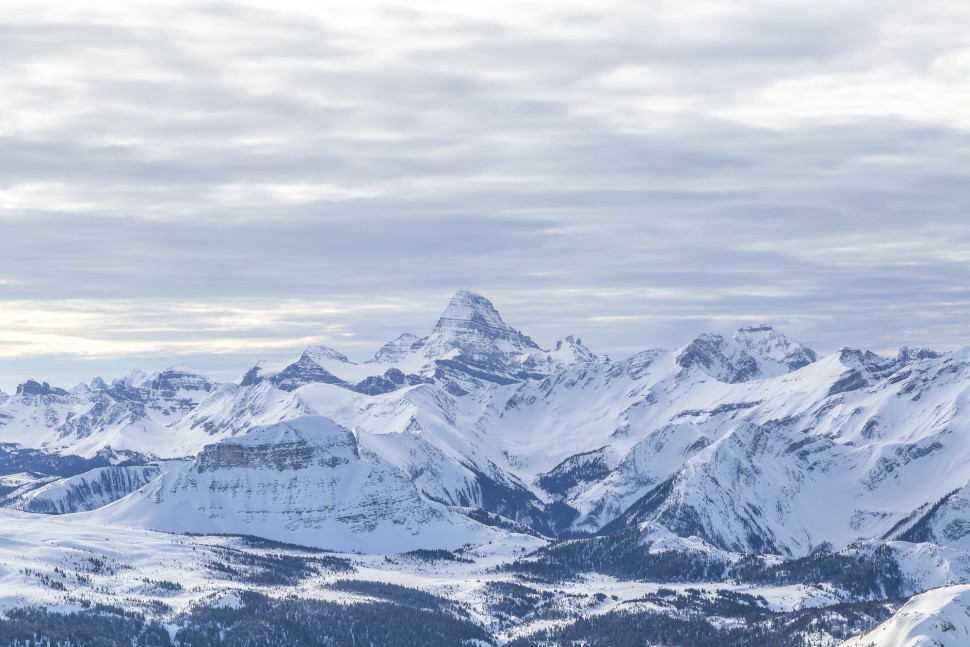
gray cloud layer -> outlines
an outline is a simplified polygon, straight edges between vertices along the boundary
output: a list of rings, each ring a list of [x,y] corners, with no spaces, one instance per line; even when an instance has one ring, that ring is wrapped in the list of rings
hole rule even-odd
[[[884,349],[907,343],[953,348],[969,344],[970,190],[970,63],[969,8],[958,2],[694,3],[680,10],[662,2],[514,2],[462,7],[450,2],[299,3],[286,0],[270,4],[130,2],[113,14],[97,3],[15,3],[0,21],[0,174],[0,387],[30,376],[69,381],[139,363],[161,367],[177,358],[229,375],[259,356],[285,354],[310,341],[333,344],[361,357],[398,331],[426,332],[453,290],[467,286],[489,295],[511,322],[546,343],[577,332],[597,350],[619,356],[652,345],[679,346],[697,332],[768,319],[826,352],[844,344]]]

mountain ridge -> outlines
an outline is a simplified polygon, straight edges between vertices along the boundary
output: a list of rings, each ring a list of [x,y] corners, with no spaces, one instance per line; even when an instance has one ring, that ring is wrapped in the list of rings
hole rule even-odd
[[[883,415],[885,393],[930,389],[943,380],[917,377],[953,362],[958,355],[902,350],[895,359],[846,348],[825,359],[766,324],[739,328],[732,338],[706,332],[675,351],[647,350],[620,362],[597,356],[570,335],[552,351],[543,351],[529,337],[506,324],[490,300],[463,289],[454,296],[427,337],[404,334],[383,347],[387,361],[355,364],[339,351],[325,346],[308,347],[296,361],[277,365],[258,364],[236,384],[217,384],[179,365],[150,376],[137,371],[124,378],[66,392],[34,381],[1,406],[0,431],[24,421],[49,433],[41,448],[90,454],[107,447],[167,458],[199,455],[215,443],[230,443],[278,423],[316,415],[355,431],[361,445],[413,481],[429,500],[499,514],[544,534],[588,534],[651,521],[678,533],[696,534],[723,550],[801,555],[825,540],[842,546],[864,534],[888,533],[887,522],[867,526],[865,509],[847,510],[841,522],[822,532],[793,519],[814,515],[778,499],[778,514],[768,512],[737,476],[779,493],[792,488],[759,464],[782,463],[805,484],[813,483],[821,455],[832,464],[875,460],[877,466],[854,474],[850,488],[871,493],[890,488],[922,457],[942,451],[938,420],[927,440],[889,447],[881,440],[900,424]],[[864,401],[875,392],[870,415],[854,437],[857,450],[838,438],[852,429],[842,414],[848,397]],[[932,487],[910,508],[870,513],[897,522],[946,494]],[[703,492],[706,501],[722,500],[715,516],[708,505],[692,500],[688,492]],[[569,361],[550,355],[567,348]],[[822,480],[804,491],[826,487]],[[439,474],[437,483],[422,474]]]
[[[847,347],[825,357],[767,324],[740,327],[732,336],[704,332],[673,351],[655,347],[618,360],[596,354],[571,334],[547,351],[505,321],[489,300],[465,289],[455,295],[426,337],[404,332],[359,364],[327,346],[309,346],[291,361],[258,363],[235,382],[216,382],[180,364],[152,374],[136,370],[110,382],[98,378],[66,390],[32,378],[0,401],[0,507],[0,515],[26,527],[36,547],[51,542],[44,528],[83,528],[84,536],[151,536],[177,553],[186,541],[210,557],[194,566],[205,573],[212,562],[212,537],[252,535],[269,544],[348,552],[394,583],[456,563],[484,585],[475,612],[505,628],[510,617],[492,607],[498,586],[502,606],[577,596],[589,604],[543,618],[536,608],[513,622],[532,624],[537,642],[549,618],[643,617],[655,628],[659,618],[690,620],[730,611],[765,622],[768,607],[747,590],[775,596],[771,613],[798,613],[796,605],[830,605],[812,617],[815,644],[830,646],[881,621],[892,635],[947,637],[966,595],[918,598],[893,617],[903,598],[935,587],[970,583],[970,348],[946,353],[904,347],[893,357]],[[62,586],[59,557],[39,580],[30,566],[19,567],[26,586]],[[734,586],[697,597],[688,585]],[[533,645],[523,635],[502,634],[514,644]],[[0,555],[17,548],[0,536]],[[218,572],[242,573],[230,560]],[[473,590],[470,580],[447,585]],[[245,556],[252,564],[270,556]]]

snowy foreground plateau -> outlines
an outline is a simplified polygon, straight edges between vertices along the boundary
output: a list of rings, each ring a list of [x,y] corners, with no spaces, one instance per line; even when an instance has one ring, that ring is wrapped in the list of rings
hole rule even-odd
[[[219,383],[185,366],[62,388],[31,379],[0,399],[0,647],[11,645],[569,645],[895,647],[970,645],[970,349],[946,353],[904,347],[892,358],[846,347],[825,358],[767,325],[741,328],[731,337],[705,333],[676,350],[648,349],[620,361],[596,354],[570,335],[546,350],[505,322],[486,297],[460,290],[427,335],[401,334],[359,365],[332,348],[313,346],[289,361],[258,363],[233,383]]]

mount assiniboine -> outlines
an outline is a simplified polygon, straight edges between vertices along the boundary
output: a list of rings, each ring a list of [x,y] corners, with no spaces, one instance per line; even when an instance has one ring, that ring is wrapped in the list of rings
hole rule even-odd
[[[732,338],[705,333],[676,350],[648,349],[621,360],[598,355],[570,335],[546,349],[504,321],[488,299],[464,289],[456,294],[428,335],[401,334],[359,365],[334,349],[315,345],[289,361],[257,363],[234,383],[217,383],[185,366],[63,388],[32,378],[0,398],[0,604],[0,646],[24,626],[62,627],[47,637],[75,640],[118,608],[141,623],[142,644],[303,644],[295,633],[265,642],[233,642],[236,629],[296,599],[319,605],[334,629],[325,644],[354,644],[376,604],[424,612],[422,644],[599,645],[840,645],[970,645],[966,592],[970,570],[970,349],[947,353],[904,348],[892,358],[848,347],[824,357],[768,325],[739,328]],[[219,630],[208,634],[202,629],[218,615]]]

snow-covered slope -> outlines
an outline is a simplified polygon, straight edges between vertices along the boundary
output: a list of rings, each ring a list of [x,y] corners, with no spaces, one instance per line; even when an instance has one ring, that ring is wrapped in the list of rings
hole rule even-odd
[[[702,436],[704,447],[688,458],[665,481],[647,483],[651,488],[623,515],[627,524],[658,521],[680,533],[697,534],[720,546],[741,551],[804,554],[824,540],[841,546],[857,539],[884,536],[922,507],[935,502],[970,479],[970,445],[965,441],[970,421],[963,412],[970,384],[966,352],[904,364],[885,362],[858,364],[859,353],[844,352],[783,377],[733,386],[696,385],[695,394],[713,387],[706,407],[686,408],[671,419],[681,425],[677,437]]]
[[[970,644],[970,585],[959,585],[930,590],[915,597],[889,619],[864,635],[846,641],[841,647],[963,647]]]
[[[216,385],[186,369],[63,390],[31,381],[3,404],[0,437],[89,453],[104,446],[135,448],[165,457],[208,455],[217,447],[244,446],[253,430],[308,416],[329,418],[352,433],[361,458],[338,474],[342,479],[387,469],[396,493],[402,477],[423,503],[414,513],[429,514],[423,504],[482,509],[528,525],[546,535],[622,530],[650,522],[684,537],[695,535],[723,550],[803,556],[825,542],[840,547],[861,539],[931,541],[961,547],[970,533],[963,490],[970,479],[969,350],[946,354],[904,349],[894,359],[847,348],[820,361],[812,350],[766,325],[739,329],[733,338],[705,333],[676,351],[649,350],[622,361],[599,358],[570,336],[549,352],[506,323],[485,297],[460,290],[426,337],[406,334],[384,346],[371,361],[357,365],[330,347],[310,347],[292,362],[258,365],[237,384]],[[211,525],[236,523],[229,511],[239,501],[226,500],[224,513],[199,516]],[[77,422],[102,401],[106,402],[95,424]]]
[[[435,382],[385,393],[361,394],[335,383],[310,382],[283,394],[266,381],[231,391],[215,396],[182,422],[184,437],[198,436],[201,420],[205,431],[229,438],[243,430],[234,426],[242,409],[248,411],[244,419],[271,422],[293,416],[288,411],[325,414],[347,427],[359,430],[360,444],[409,475],[419,490],[435,500],[458,506],[483,508],[527,524],[544,533],[558,534],[571,525],[573,531],[593,531],[611,522],[648,491],[680,470],[686,461],[726,433],[719,423],[705,433],[696,419],[706,413],[717,421],[730,421],[755,406],[748,392],[767,384],[766,374],[786,374],[790,369],[782,363],[748,353],[736,343],[718,337],[719,343],[703,349],[707,365],[684,361],[684,355],[700,353],[697,342],[675,353],[657,350],[641,353],[623,362],[586,361],[568,366],[544,379],[504,384],[489,382],[464,395],[454,392],[453,383]],[[731,386],[712,378],[710,366],[736,364],[740,357],[755,367],[746,377],[759,381]],[[261,388],[263,407],[240,407],[240,397],[250,402],[253,388]],[[526,344],[503,327],[497,344]],[[454,337],[472,357],[479,357],[464,331]],[[720,543],[729,549],[745,547],[734,536]],[[500,328],[494,316],[476,315],[467,319],[485,319],[492,328]],[[714,371],[722,379],[736,383],[738,375]],[[447,335],[439,321],[437,346]],[[801,551],[786,544],[775,546],[784,552]],[[441,318],[447,325],[458,316]]]
[[[534,546],[560,539],[545,552],[522,558],[551,569],[537,575],[580,579],[597,546],[619,561],[595,576],[638,577],[649,567],[681,565],[689,582],[730,572],[739,581],[804,584],[821,572],[817,594],[826,600],[863,604],[970,581],[970,349],[946,353],[904,348],[894,358],[846,347],[825,358],[767,325],[741,328],[732,337],[706,333],[673,351],[650,349],[618,362],[594,354],[573,336],[546,350],[505,322],[488,299],[460,290],[427,335],[402,334],[360,365],[328,346],[309,347],[293,360],[258,364],[234,384],[218,384],[185,367],[62,389],[31,379],[0,401],[0,491],[9,507],[66,515],[86,529],[134,527],[175,532],[245,534],[333,549],[383,553],[500,542]],[[868,638],[877,645],[919,645],[918,640],[950,640],[962,630],[959,620],[967,596],[961,589],[947,588],[922,596]],[[854,599],[835,578],[843,567],[865,582]],[[872,624],[890,613],[884,604],[859,611]],[[151,466],[135,453],[182,460]],[[620,609],[600,599],[597,609]]]
[[[288,419],[316,413],[295,394],[278,388],[268,380],[244,387],[233,384],[223,385],[204,400],[190,413],[173,426],[171,435],[170,456],[195,455],[213,441],[239,434],[258,426],[272,424]]]
[[[150,482],[161,474],[161,468],[157,465],[145,466],[115,466],[98,468],[82,474],[54,481],[38,487],[28,486],[21,491],[16,491],[7,496],[5,506],[26,511],[53,514],[61,514],[92,510],[102,507],[127,495]]]
[[[97,517],[111,522],[177,532],[254,534],[265,537],[332,549],[389,552],[419,548],[455,548],[495,532],[444,506],[423,498],[406,475],[372,453],[362,449],[354,433],[321,416],[310,416],[252,430],[242,435],[207,447],[192,464],[167,472],[144,489],[95,513]]]

